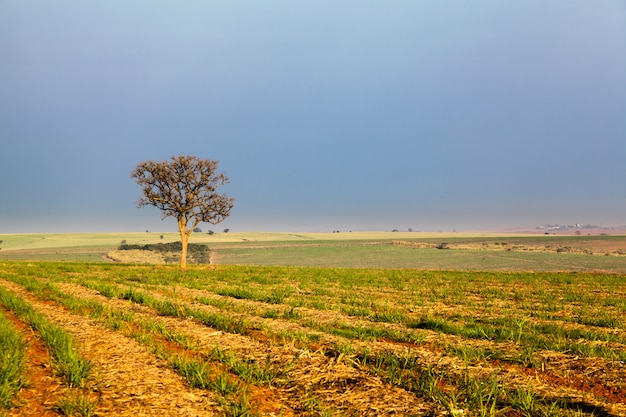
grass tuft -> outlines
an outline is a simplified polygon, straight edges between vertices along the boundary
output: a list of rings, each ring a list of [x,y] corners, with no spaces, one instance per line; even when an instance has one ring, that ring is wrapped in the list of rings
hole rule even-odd
[[[62,399],[57,403],[57,410],[66,416],[71,416],[90,417],[94,415],[96,410],[97,401],[94,400],[83,394],[78,394]]]

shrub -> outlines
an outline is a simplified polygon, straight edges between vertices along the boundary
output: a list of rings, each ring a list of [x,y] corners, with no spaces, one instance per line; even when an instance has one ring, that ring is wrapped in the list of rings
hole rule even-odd
[[[150,244],[141,245],[135,244],[121,244],[118,248],[118,250],[141,250],[157,252],[162,254],[165,256],[166,260],[174,262],[179,258],[182,247],[182,243],[179,241],[175,242]],[[190,243],[188,246],[188,257],[191,263],[202,264],[206,264],[210,263],[210,249],[205,244],[196,244]]]

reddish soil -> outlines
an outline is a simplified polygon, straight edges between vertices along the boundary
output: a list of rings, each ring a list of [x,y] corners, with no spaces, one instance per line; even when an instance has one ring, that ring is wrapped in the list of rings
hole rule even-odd
[[[60,379],[52,372],[51,360],[46,348],[29,326],[23,322],[11,311],[0,306],[4,315],[19,331],[28,345],[26,372],[28,376],[28,382],[19,392],[15,402],[16,407],[8,410],[7,416],[19,416],[50,417],[64,415],[55,409],[57,402],[66,396],[66,389]]]

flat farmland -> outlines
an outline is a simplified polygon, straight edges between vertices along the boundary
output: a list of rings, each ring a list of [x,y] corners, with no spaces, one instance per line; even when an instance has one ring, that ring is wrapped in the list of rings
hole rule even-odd
[[[0,340],[15,341],[3,349],[0,373],[0,415],[187,416],[626,416],[626,291],[622,237],[482,236],[418,236],[406,234],[356,236],[323,235],[256,235],[205,236],[216,262],[209,265],[192,265],[182,273],[176,266],[95,261],[42,261],[34,258],[51,247],[30,247],[33,236],[16,243],[4,235],[0,263]],[[115,235],[106,238],[82,236],[80,244],[68,246],[68,239],[58,238],[60,256],[72,258],[65,249],[97,248],[103,256],[116,248],[123,236]],[[23,254],[29,250],[32,260],[9,260],[7,254]],[[136,235],[137,240],[167,241],[168,237]]]
[[[230,233],[198,233],[191,236],[190,243],[207,245],[211,253],[211,263],[225,265],[305,266],[360,268],[408,268],[450,270],[491,270],[607,272],[626,273],[626,235],[589,236],[499,235],[494,234],[357,232],[353,233]],[[91,262],[116,262],[115,256],[110,256],[123,242],[132,245],[167,243],[179,240],[177,233],[99,233],[95,234],[66,234],[0,235],[0,260],[70,261]],[[124,262],[132,262],[125,257]]]

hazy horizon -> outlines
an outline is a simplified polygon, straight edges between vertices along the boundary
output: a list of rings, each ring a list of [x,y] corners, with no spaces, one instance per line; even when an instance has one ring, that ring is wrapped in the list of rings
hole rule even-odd
[[[488,230],[558,224],[626,225],[626,3],[616,0],[495,1],[338,1],[298,2],[271,0],[259,3],[190,1],[176,4],[148,0],[93,2],[57,1],[53,3],[6,0],[0,8],[0,233],[177,230],[174,220],[161,221],[158,209],[135,207],[140,190],[129,174],[141,160],[164,160],[183,153],[216,160],[232,182],[222,190],[236,199],[229,219],[217,225],[200,224],[201,229],[244,231],[421,230]]]

